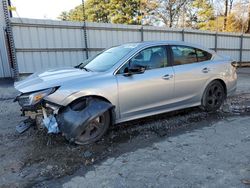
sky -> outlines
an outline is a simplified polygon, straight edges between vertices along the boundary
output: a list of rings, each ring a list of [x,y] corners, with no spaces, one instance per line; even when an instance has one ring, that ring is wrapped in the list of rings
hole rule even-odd
[[[15,17],[29,18],[44,19],[55,19],[59,16],[62,11],[68,11],[78,5],[83,1],[79,0],[11,0],[12,6],[16,7],[16,12],[12,12]]]

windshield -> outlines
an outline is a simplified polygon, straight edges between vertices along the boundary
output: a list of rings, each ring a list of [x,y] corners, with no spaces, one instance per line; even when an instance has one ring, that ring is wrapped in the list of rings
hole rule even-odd
[[[78,67],[80,68],[96,72],[103,72],[108,70],[112,67],[130,52],[138,45],[136,44],[126,44],[124,45],[113,47],[109,49],[102,52],[96,56],[87,60],[87,61],[83,63]]]

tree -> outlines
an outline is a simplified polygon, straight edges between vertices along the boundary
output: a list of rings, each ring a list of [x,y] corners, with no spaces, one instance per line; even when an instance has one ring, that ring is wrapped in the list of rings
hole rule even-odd
[[[242,32],[242,27],[244,30],[245,24],[243,19],[242,21],[242,18],[237,16],[233,11],[232,13],[228,15],[227,20],[227,27],[225,31],[230,32]]]
[[[209,0],[194,0],[192,3],[192,9],[193,15],[192,15],[194,19],[193,21],[195,22],[195,26],[197,29],[208,30],[215,30],[215,20],[214,9],[212,5]]]
[[[228,1],[230,0],[224,0],[225,11],[224,12],[224,22],[223,29],[226,30],[227,23],[228,9]]]
[[[165,25],[169,27],[185,27],[204,30],[238,32],[245,31],[250,33],[250,4],[249,0],[243,0],[239,1],[235,0],[218,0],[219,4],[216,4],[217,9],[215,11],[215,1],[211,0],[125,0],[85,0],[85,13],[87,21],[108,23],[131,24],[156,25]],[[68,20],[83,21],[83,6],[79,5],[68,12],[62,12],[58,18],[62,20]],[[249,2],[248,12],[246,15],[246,6]]]
[[[58,16],[58,20],[59,19],[64,21],[69,19],[68,16],[69,18],[68,12],[64,11]]]
[[[76,7],[68,12],[68,15],[67,20],[72,21],[82,21],[83,19],[83,9],[82,5],[80,5]]]
[[[158,7],[157,15],[165,25],[169,27],[173,27],[175,21],[176,22],[178,20],[181,12],[181,10],[186,4],[189,0],[159,0],[159,9]]]
[[[86,20],[89,21],[94,22],[113,23],[134,24],[139,24],[140,22],[139,15],[140,17],[140,0],[125,0],[127,1],[119,0],[86,0],[85,3],[85,10]],[[62,17],[62,14],[65,15],[65,13],[62,13],[59,18],[61,19],[63,18],[67,20],[76,21],[82,21],[83,19],[83,9],[82,5],[80,5],[74,8],[75,9],[70,10],[67,16]],[[146,2],[146,0],[141,1]]]
[[[110,17],[109,19],[110,13],[109,7],[110,1],[111,0],[87,0],[85,5],[86,11],[86,17],[88,21],[95,22],[101,22],[106,23],[110,22]]]
[[[110,19],[108,18],[109,14],[109,10],[108,6],[110,1],[108,0],[86,0],[85,7],[85,13],[86,19],[87,21],[96,22],[102,22],[106,23],[110,22]],[[64,20],[61,18],[66,18],[66,20],[75,21],[82,21],[83,19],[83,7],[82,5],[78,5],[78,6],[68,12],[62,12],[62,13],[59,17],[59,19]],[[68,15],[63,17],[62,16],[66,14]]]
[[[112,23],[134,24],[140,24],[140,19],[137,18],[140,16],[140,0],[125,0],[127,1],[121,0],[110,0],[109,9],[109,15]]]
[[[235,0],[229,0],[229,15],[231,13],[233,6],[233,1]]]
[[[247,29],[246,33],[250,33],[250,3],[249,1],[248,10],[248,16],[247,25]]]
[[[250,1],[248,0],[243,0],[239,1],[235,1],[232,8],[231,12],[228,14],[227,19],[227,26],[224,31],[235,32],[247,32],[248,28],[248,21],[250,9],[249,5]]]
[[[159,21],[158,17],[155,15],[157,15],[157,11],[159,6],[159,1],[157,0],[141,0],[140,9],[140,17],[139,17],[141,24],[146,25],[156,25]]]

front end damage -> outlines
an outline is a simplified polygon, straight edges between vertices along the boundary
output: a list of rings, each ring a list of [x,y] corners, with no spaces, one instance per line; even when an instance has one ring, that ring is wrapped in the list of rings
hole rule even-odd
[[[59,88],[54,88],[33,92],[27,93],[23,93],[16,97],[15,102],[18,102],[21,107],[22,115],[34,120],[39,128],[46,128],[49,133],[61,133],[65,136],[68,141],[74,141],[77,136],[83,131],[90,122],[105,112],[109,110],[113,113],[113,105],[110,103],[100,99],[91,97],[87,97],[76,101],[69,105],[65,107],[51,102],[44,99],[47,96],[54,92]]]
[[[73,142],[75,138],[77,138],[91,121],[95,119],[102,114],[113,107],[111,103],[95,98],[86,98],[88,99],[82,101],[76,105],[70,105],[66,107],[61,109],[57,116],[57,121],[59,125],[60,130],[63,132],[65,137],[69,140]]]

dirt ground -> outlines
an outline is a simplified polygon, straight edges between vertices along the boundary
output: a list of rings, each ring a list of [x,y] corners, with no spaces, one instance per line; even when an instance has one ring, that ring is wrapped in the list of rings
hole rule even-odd
[[[174,187],[245,187],[243,179],[250,179],[250,152],[249,148],[250,136],[250,68],[243,68],[238,71],[238,82],[236,94],[228,99],[219,112],[210,114],[203,112],[198,108],[194,108],[160,115],[124,123],[110,129],[103,139],[97,143],[87,146],[79,146],[68,143],[61,135],[49,135],[44,131],[38,130],[34,126],[23,134],[19,134],[15,131],[15,127],[22,119],[18,104],[12,102],[15,94],[12,80],[0,80],[0,187],[160,187],[165,186]]]

